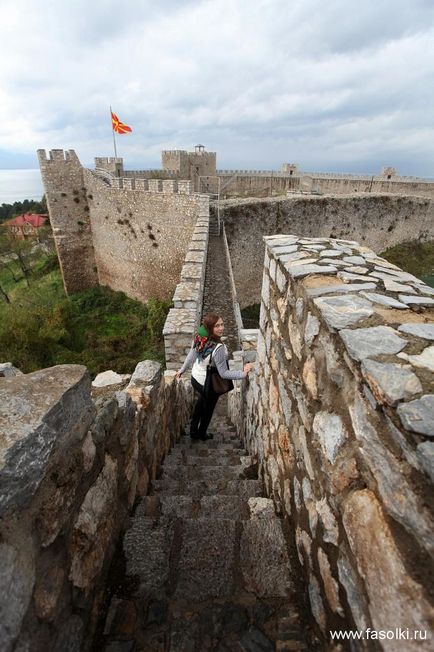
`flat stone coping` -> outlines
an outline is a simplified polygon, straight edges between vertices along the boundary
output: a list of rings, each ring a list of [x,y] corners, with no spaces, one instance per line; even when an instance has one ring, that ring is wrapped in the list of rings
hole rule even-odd
[[[285,292],[291,281],[304,288],[305,296],[311,300],[313,310],[332,333],[337,333],[350,358],[360,365],[360,373],[377,403],[393,407],[403,427],[415,433],[434,437],[434,395],[432,391],[434,379],[434,290],[412,275],[383,259],[367,247],[350,240],[322,238],[299,238],[293,235],[274,235],[264,237],[268,258],[265,265],[281,292]],[[268,285],[263,283],[262,297],[266,304],[269,299]],[[312,342],[312,334],[305,332],[305,341],[309,346]],[[314,319],[319,326],[320,320],[310,312],[310,324]],[[246,339],[241,331],[241,340]]]

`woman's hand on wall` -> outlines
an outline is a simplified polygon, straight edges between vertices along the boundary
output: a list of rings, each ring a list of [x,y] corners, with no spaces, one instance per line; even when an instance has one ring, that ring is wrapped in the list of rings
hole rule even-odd
[[[246,376],[248,375],[248,374],[251,370],[253,366],[251,363],[246,363],[243,370]]]
[[[178,370],[175,375],[175,379],[178,380],[179,380],[182,374],[183,373],[179,370]]]

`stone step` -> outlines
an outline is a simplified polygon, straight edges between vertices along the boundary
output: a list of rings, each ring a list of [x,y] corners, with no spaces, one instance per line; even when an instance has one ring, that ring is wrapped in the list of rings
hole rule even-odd
[[[196,451],[205,450],[213,450],[217,449],[220,451],[228,451],[242,448],[242,444],[238,438],[231,439],[227,438],[223,440],[221,436],[213,439],[204,441],[200,440],[193,440],[189,437],[182,437],[175,445],[172,450],[192,450]]]
[[[259,598],[283,598],[291,595],[293,591],[286,542],[283,534],[280,520],[274,516],[241,521],[227,518],[172,518],[163,516],[158,520],[152,518],[136,516],[124,539],[127,576],[137,578],[136,595],[146,595],[147,599],[165,595],[176,600],[187,601],[190,605],[214,598],[226,598],[251,594]]]
[[[248,452],[242,448],[235,448],[231,447],[225,448],[220,447],[212,448],[203,447],[199,448],[185,447],[187,448],[172,448],[169,454],[165,459],[165,461],[171,458],[173,459],[184,460],[186,455],[193,458],[207,458],[209,459],[214,458],[218,459],[227,456],[231,457],[235,456],[240,457],[244,457],[248,456]]]
[[[135,518],[144,517],[152,518],[157,522],[161,517],[182,518],[217,518],[239,520],[245,520],[259,518],[272,518],[276,516],[273,501],[267,498],[257,497],[243,499],[238,496],[204,496],[196,500],[192,496],[170,495],[153,495],[144,497],[135,512]]]
[[[123,545],[126,561],[126,575],[138,577],[139,583],[136,590],[138,594],[145,594],[151,598],[164,594],[170,571],[169,560],[175,529],[175,520],[170,518],[162,519],[156,524],[155,519],[142,517],[134,519],[131,527],[125,534]]]
[[[187,453],[183,461],[174,458],[170,461],[167,457],[161,468],[161,475],[169,477],[179,477],[179,473],[185,473],[191,480],[202,479],[206,475],[213,477],[219,476],[230,477],[238,477],[242,475],[247,478],[255,479],[257,476],[257,465],[253,463],[252,458],[248,455],[239,456],[226,455],[219,457],[190,457]]]
[[[151,601],[137,613],[137,609],[132,601],[113,597],[106,620],[105,633],[108,640],[114,639],[112,644],[108,643],[102,648],[102,652],[131,652],[138,650],[145,652],[226,652],[255,652],[318,651],[318,647],[306,646],[303,642],[303,632],[300,626],[300,617],[296,606],[281,600],[229,600],[223,603],[218,600],[209,601],[192,612],[190,609],[180,608],[179,603],[163,600]],[[137,648],[134,643],[138,638],[141,642]]]
[[[165,458],[162,468],[165,469],[169,467],[178,467],[182,465],[189,467],[194,466],[238,466],[241,464],[246,467],[252,467],[253,463],[251,457],[247,455],[241,456],[237,454],[233,454],[219,455],[217,450],[215,455],[190,455],[187,450],[181,455],[170,455]]]
[[[246,464],[228,465],[173,465],[163,466],[161,478],[162,482],[170,482],[177,481],[181,483],[187,484],[194,482],[208,481],[212,483],[221,482],[225,482],[235,479],[255,479],[257,476],[256,467],[252,466],[249,457],[244,457],[239,460],[246,460]]]
[[[152,482],[152,493],[141,499],[124,539],[126,575],[117,595],[113,596],[105,623],[103,652],[123,652],[137,650],[146,652],[266,652],[308,649],[303,642],[304,633],[297,607],[297,598],[291,578],[292,572],[281,519],[276,515],[273,501],[263,497],[263,485],[257,478],[257,468],[232,428],[227,428],[227,419],[216,416],[210,428],[216,434],[214,440],[195,441],[183,436],[163,462],[160,478]]]
[[[261,481],[250,479],[233,479],[221,478],[214,480],[208,478],[198,481],[184,481],[169,479],[163,477],[159,480],[152,481],[153,494],[158,492],[165,495],[187,495],[197,499],[203,496],[217,495],[224,496],[238,496],[244,499],[261,496],[263,491]]]

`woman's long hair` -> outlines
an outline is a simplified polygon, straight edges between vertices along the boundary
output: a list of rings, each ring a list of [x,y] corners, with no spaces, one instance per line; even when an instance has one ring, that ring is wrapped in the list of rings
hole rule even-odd
[[[203,318],[202,322],[208,332],[208,338],[213,340],[217,342],[221,341],[220,337],[213,335],[213,330],[216,324],[221,317],[221,316],[216,313],[211,312],[206,314]]]
[[[207,313],[202,320],[202,325],[198,330],[197,334],[194,341],[194,347],[196,350],[200,359],[204,360],[209,355],[210,355],[215,348],[217,344],[221,342],[220,338],[213,334],[213,330],[217,322],[221,317],[215,313]]]

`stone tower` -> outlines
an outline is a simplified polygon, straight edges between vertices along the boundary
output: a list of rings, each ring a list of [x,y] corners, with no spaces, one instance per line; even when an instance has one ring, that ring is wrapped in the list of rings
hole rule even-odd
[[[95,157],[95,170],[103,170],[111,174],[116,177],[124,177],[124,171],[123,158],[119,157],[118,158],[112,157]]]
[[[195,146],[195,152],[188,152],[184,150],[167,150],[162,152],[162,167],[164,170],[176,173],[179,179],[189,179],[192,181],[194,190],[198,192],[200,185],[200,177],[211,177],[216,176],[216,152],[206,152],[204,145],[199,144]]]
[[[66,151],[57,149],[51,150],[48,159],[45,150],[37,150],[38,158],[56,247],[63,278],[66,295],[99,285],[90,223],[88,198],[83,175],[83,169],[77,156],[73,150]]]

